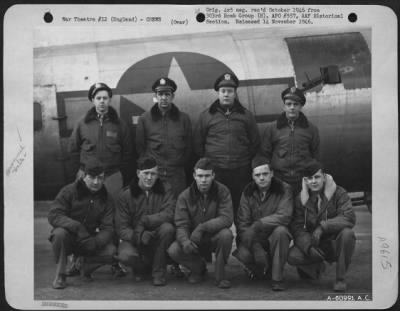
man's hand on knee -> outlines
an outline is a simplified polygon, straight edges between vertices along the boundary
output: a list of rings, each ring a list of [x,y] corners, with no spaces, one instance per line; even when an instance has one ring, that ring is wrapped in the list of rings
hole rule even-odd
[[[323,229],[320,227],[322,226],[318,226],[314,231],[312,234],[311,239],[311,244],[314,246],[318,246],[320,242],[320,239],[323,233]]]
[[[183,241],[182,246],[183,250],[185,254],[189,254],[198,253],[198,248],[196,244],[193,241],[189,240],[188,240],[184,242]]]
[[[196,244],[198,246],[200,245],[203,234],[203,228],[200,223],[200,225],[198,225],[192,233],[190,237],[190,240]]]
[[[76,232],[77,236],[77,241],[80,242],[78,241],[84,240],[90,238],[90,235],[84,225],[81,224],[78,229],[77,234]]]
[[[150,231],[146,231],[148,230],[144,231],[141,237],[141,243],[144,245],[149,245],[151,242],[155,237],[155,233]]]
[[[319,248],[314,246],[311,246],[309,249],[309,250],[308,254],[313,261],[317,262],[324,261],[325,259],[325,255],[323,251]]]

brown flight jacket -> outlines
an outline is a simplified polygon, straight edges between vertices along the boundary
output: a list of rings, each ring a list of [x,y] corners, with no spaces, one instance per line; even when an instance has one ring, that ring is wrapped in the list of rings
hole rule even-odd
[[[139,157],[146,156],[151,156],[155,158],[159,166],[164,168],[169,167],[183,167],[189,160],[191,156],[192,132],[192,128],[190,120],[187,114],[180,111],[173,103],[170,110],[164,115],[162,115],[157,103],[150,109],[151,110],[146,112],[139,118],[136,130],[136,147]]]
[[[307,254],[311,243],[311,235],[316,228],[320,226],[325,234],[338,233],[345,228],[351,228],[355,225],[356,217],[352,207],[351,199],[345,190],[341,187],[336,185],[333,179],[330,175],[326,175],[326,181],[323,189],[320,194],[321,200],[319,213],[315,207],[317,200],[317,196],[310,193],[307,186],[303,182],[303,188],[295,200],[295,208],[293,218],[291,225],[292,232],[295,240],[295,244]]]
[[[88,161],[89,158],[94,157],[98,158],[104,164],[106,171],[106,175],[111,174],[119,170],[123,172],[131,169],[133,161],[133,147],[128,126],[118,116],[117,112],[110,106],[108,112],[103,121],[98,119],[94,106],[88,112],[85,117],[78,122],[74,129],[70,139],[69,151],[73,154],[79,154],[80,158],[80,164],[84,166]]]
[[[265,230],[271,232],[278,226],[288,226],[291,220],[293,209],[292,191],[289,185],[273,178],[270,186],[263,201],[261,199],[260,193],[256,184],[252,182],[247,185],[243,191],[237,217],[237,229],[239,237],[243,235],[257,220],[260,220]]]
[[[178,198],[175,213],[175,224],[177,228],[177,240],[182,244],[184,241],[189,240],[192,232],[199,224],[202,224],[205,232],[213,234],[218,232],[224,228],[230,228],[233,222],[233,210],[231,196],[227,187],[220,183],[214,180],[208,193],[207,201],[203,199],[202,195],[199,191],[195,182],[180,194]]]
[[[89,190],[83,180],[80,179],[62,188],[51,205],[48,217],[49,224],[56,228],[63,228],[73,235],[78,233],[80,226],[84,226],[88,233],[95,237],[97,246],[100,248],[110,242],[113,235],[113,206],[114,202],[104,186],[99,191],[94,193]]]
[[[304,166],[310,159],[318,159],[320,142],[319,133],[318,129],[301,113],[299,117],[295,122],[293,128],[291,128],[284,112],[278,119],[278,120],[268,124],[264,132],[260,149],[260,153],[270,160],[273,167],[275,176],[287,183],[292,184],[301,182]]]
[[[137,179],[134,179],[128,188],[127,186],[120,195],[117,205],[115,216],[116,229],[120,240],[132,242],[136,246],[144,230],[148,230],[152,231],[165,222],[173,224],[174,209],[176,202],[175,196],[168,185],[162,183],[160,179],[157,180],[152,189],[148,192],[148,196],[138,185]],[[148,216],[148,226],[142,226],[140,220],[142,216]]]

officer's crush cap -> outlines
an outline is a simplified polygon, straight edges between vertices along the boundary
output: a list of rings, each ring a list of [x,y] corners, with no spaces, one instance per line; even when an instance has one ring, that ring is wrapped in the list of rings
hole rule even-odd
[[[285,99],[291,99],[295,101],[300,103],[303,107],[305,105],[306,99],[302,91],[293,86],[294,87],[290,87],[284,90],[281,95],[282,100],[285,101]]]
[[[239,81],[237,77],[232,73],[227,72],[218,77],[215,82],[214,87],[215,90],[218,91],[220,87],[232,87],[236,89],[237,89],[239,85]]]
[[[170,91],[174,92],[177,90],[177,86],[175,82],[167,77],[161,77],[154,82],[152,86],[152,90],[155,92],[162,91]]]
[[[112,91],[110,87],[107,84],[99,82],[94,84],[90,87],[90,88],[88,92],[88,97],[91,102],[94,97],[95,97],[96,93],[100,91],[100,90],[104,90],[107,91],[110,98],[112,97]]]

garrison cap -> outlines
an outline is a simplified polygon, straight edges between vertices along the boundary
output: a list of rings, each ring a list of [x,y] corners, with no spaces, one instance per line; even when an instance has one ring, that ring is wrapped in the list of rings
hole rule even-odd
[[[268,165],[271,170],[272,170],[270,161],[265,157],[260,155],[256,155],[253,159],[251,163],[251,165],[252,169],[253,169],[260,166],[267,165]]]
[[[215,168],[210,158],[202,157],[204,158],[200,158],[196,163],[194,167],[194,171],[198,170],[196,169],[209,170],[213,170],[213,172]]]
[[[85,164],[83,169],[85,173],[85,174],[89,174],[89,175],[94,177],[99,175],[105,172],[105,168],[102,162],[98,159],[94,157],[89,157],[88,161]]]
[[[140,170],[144,170],[151,169],[157,166],[157,162],[156,161],[153,157],[149,156],[147,156],[140,158],[138,161],[137,169]]]
[[[312,176],[320,170],[323,170],[323,168],[322,164],[318,161],[314,159],[313,159],[306,164],[303,171],[303,175],[306,177],[310,177]]]
[[[96,83],[91,86],[88,92],[88,97],[91,102],[93,98],[94,98],[97,92],[101,90],[104,90],[108,92],[110,99],[112,96],[112,91],[110,87],[107,84],[99,82],[100,83]]]
[[[216,81],[215,80],[214,88],[217,92],[218,91],[220,87],[232,87],[236,89],[239,85],[239,81],[237,77],[232,73],[227,72],[218,77]]]
[[[283,101],[286,99],[290,99],[294,100],[298,102],[303,106],[305,105],[306,99],[302,91],[297,88],[296,89],[295,85],[284,90],[281,95]]]
[[[155,92],[160,91],[164,91],[169,90],[173,92],[174,92],[177,90],[177,86],[175,82],[167,77],[161,77],[154,82],[152,86],[152,90]]]

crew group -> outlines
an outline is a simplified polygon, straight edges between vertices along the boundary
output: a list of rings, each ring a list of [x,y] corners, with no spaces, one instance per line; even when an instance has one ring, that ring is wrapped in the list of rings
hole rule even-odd
[[[234,73],[223,73],[214,84],[218,97],[213,104],[201,113],[193,132],[189,117],[172,103],[177,89],[175,82],[166,77],[158,78],[153,85],[155,104],[137,120],[136,133],[137,170],[130,182],[124,179],[126,169],[134,160],[129,128],[110,105],[113,90],[103,83],[96,83],[89,89],[88,98],[94,105],[76,125],[71,138],[71,152],[79,154],[80,166],[76,181],[64,187],[51,205],[48,219],[53,228],[50,237],[57,266],[52,288],[62,289],[67,286],[66,277],[79,274],[86,280],[92,280],[92,273],[103,264],[112,264],[112,272],[118,276],[126,275],[125,267],[130,267],[137,281],[150,274],[155,287],[166,285],[167,265],[173,267],[177,275],[185,275],[190,283],[200,282],[207,274],[207,262],[215,261],[215,283],[218,288],[228,288],[232,285],[224,271],[233,246],[232,224],[236,229],[236,247],[232,254],[239,261],[250,278],[272,279],[272,290],[284,290],[283,272],[286,262],[297,267],[298,276],[303,279],[319,279],[324,269],[324,262],[336,262],[336,279],[333,285],[334,291],[346,291],[345,277],[355,246],[354,224],[355,218],[349,195],[324,170],[318,159],[319,147],[319,131],[301,111],[307,99],[295,86],[282,91],[283,111],[277,120],[268,124],[261,140],[254,116],[239,102],[236,91],[240,83]],[[198,159],[193,168],[193,182],[188,186],[185,168],[195,153]]]

